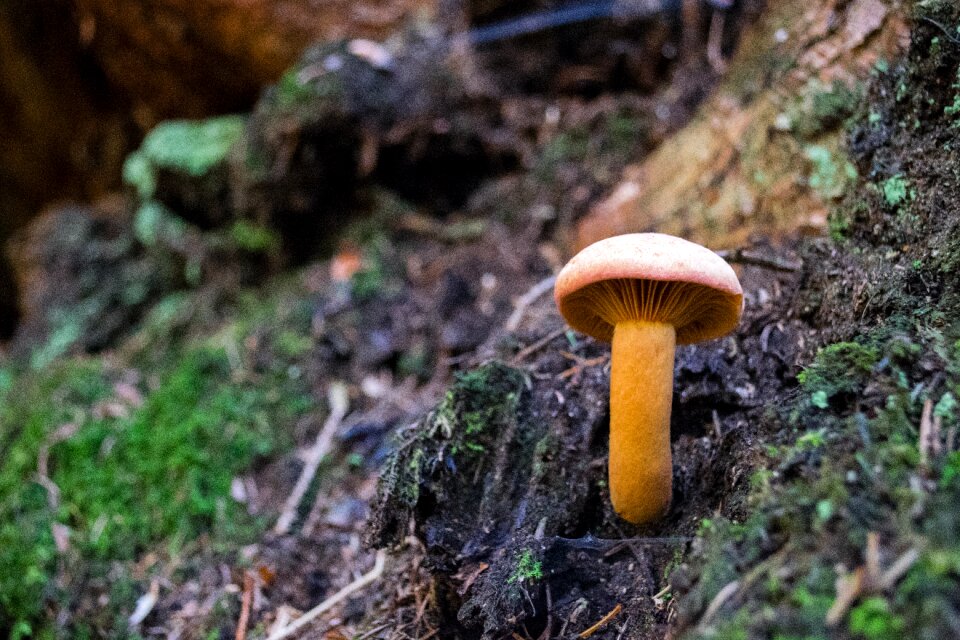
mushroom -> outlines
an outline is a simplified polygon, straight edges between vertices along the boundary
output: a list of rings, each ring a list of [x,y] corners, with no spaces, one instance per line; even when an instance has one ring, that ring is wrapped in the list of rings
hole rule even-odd
[[[610,404],[609,486],[612,504],[619,515],[632,523],[647,523],[662,517],[671,505],[672,471],[670,428],[675,346],[718,338],[736,328],[743,305],[742,288],[732,268],[721,257],[703,246],[672,236],[655,233],[640,233],[611,237],[592,244],[573,257],[556,278],[555,299],[560,312],[572,328],[603,341],[612,342]]]

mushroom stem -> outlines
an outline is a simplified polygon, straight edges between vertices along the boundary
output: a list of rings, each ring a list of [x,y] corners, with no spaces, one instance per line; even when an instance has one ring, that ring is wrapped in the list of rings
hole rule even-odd
[[[612,343],[610,409],[609,484],[612,504],[620,517],[637,524],[651,522],[663,516],[669,507],[672,493],[672,464],[670,442],[670,429],[676,332],[672,324],[641,321],[624,321],[616,324]]]

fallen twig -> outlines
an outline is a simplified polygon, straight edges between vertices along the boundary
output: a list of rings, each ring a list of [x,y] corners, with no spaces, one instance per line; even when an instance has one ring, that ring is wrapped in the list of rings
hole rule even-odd
[[[880,577],[878,583],[878,587],[883,590],[889,589],[896,585],[899,581],[920,557],[920,551],[916,548],[910,548],[899,557]]]
[[[581,640],[585,640],[601,629],[618,615],[620,614],[623,608],[621,604],[618,603],[614,608],[596,623],[579,634],[578,636]]]
[[[725,72],[727,65],[722,52],[722,45],[725,23],[725,12],[714,10],[711,20],[708,37],[707,50],[708,61],[715,72],[719,74]]]
[[[274,533],[281,535],[287,533],[295,518],[297,510],[315,475],[324,456],[330,451],[334,435],[347,412],[349,405],[348,391],[343,383],[332,383],[328,391],[328,400],[330,407],[330,413],[307,457],[306,463],[294,488],[287,500],[274,528]]]
[[[701,619],[700,624],[703,625],[707,624],[727,601],[736,594],[740,587],[740,582],[736,580],[729,583],[719,590],[708,606],[704,614]]]
[[[134,612],[128,617],[128,623],[131,628],[135,627],[141,623],[151,612],[158,601],[159,593],[159,580],[153,579],[147,592],[138,598]]]
[[[658,609],[663,607],[666,601],[665,599],[667,595],[671,593],[672,586],[668,583],[665,587],[651,598],[655,605]]]
[[[254,585],[254,577],[252,573],[248,571],[244,571],[243,582],[243,590],[240,615],[238,621],[235,636],[235,640],[245,640],[246,638],[253,595]]]
[[[933,403],[931,399],[927,399],[924,404],[920,423],[919,436],[919,442],[920,466],[924,468],[928,467],[930,458],[938,456],[941,452],[940,432],[941,432],[942,423],[939,417],[933,415]]]
[[[516,365],[530,355],[543,347],[556,338],[565,333],[566,328],[560,328],[549,334],[518,352],[511,361],[512,364]]]
[[[567,352],[560,352],[563,356],[574,360],[577,364],[560,373],[557,377],[560,379],[565,379],[577,375],[584,369],[602,364],[609,360],[609,354],[605,354],[596,358],[586,359],[576,356]]]
[[[876,532],[868,532],[864,564],[851,572],[838,576],[836,583],[837,596],[826,616],[826,624],[832,627],[841,622],[851,607],[861,596],[881,593],[894,587],[919,558],[920,554],[919,549],[912,547],[898,557],[886,571],[881,571],[880,562],[879,537]]]
[[[716,252],[720,257],[729,262],[752,265],[766,268],[777,271],[786,272],[795,272],[801,269],[801,263],[789,260],[773,255],[762,255],[746,249],[738,249],[734,250],[722,250]]]
[[[941,30],[948,40],[955,44],[960,45],[960,40],[950,33],[950,32],[945,26],[938,22],[928,17],[924,16],[920,19],[925,21],[935,26]]]
[[[60,492],[59,487],[50,479],[48,471],[49,453],[51,448],[58,444],[66,441],[78,432],[79,425],[71,422],[60,425],[47,439],[41,446],[38,452],[37,465],[37,482],[48,492],[48,503],[51,510],[55,512],[59,506]]]
[[[556,276],[550,276],[533,285],[530,289],[516,300],[514,311],[512,313],[505,323],[505,329],[509,332],[515,331],[519,326],[528,307],[543,295],[552,289],[556,281]]]
[[[289,636],[354,593],[364,588],[379,579],[383,574],[386,558],[385,552],[381,550],[377,554],[374,567],[370,571],[346,586],[333,595],[322,602],[312,609],[305,613],[291,624],[270,634],[267,640],[280,640]]]

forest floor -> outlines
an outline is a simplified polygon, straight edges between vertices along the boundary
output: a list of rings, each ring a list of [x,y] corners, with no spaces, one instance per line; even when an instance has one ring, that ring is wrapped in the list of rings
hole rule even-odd
[[[724,248],[745,286],[745,317],[733,336],[678,350],[673,417],[674,503],[665,520],[640,529],[614,515],[606,488],[609,347],[567,329],[553,306],[550,279],[568,255],[576,221],[636,163],[688,120],[717,76],[701,55],[629,76],[649,84],[614,91],[597,40],[616,41],[617,32],[529,40],[528,68],[505,66],[512,45],[435,69],[430,47],[416,42],[398,53],[343,44],[318,46],[262,98],[252,116],[161,126],[127,164],[128,195],[96,204],[55,208],[21,236],[13,255],[26,312],[0,366],[0,630],[14,637],[264,638],[373,569],[371,584],[341,599],[297,634],[306,638],[778,638],[949,638],[960,634],[960,444],[956,440],[960,386],[960,166],[954,146],[960,121],[960,11],[945,1],[915,6],[910,51],[877,66],[866,84],[849,91],[827,90],[807,117],[839,122],[846,132],[844,156],[832,163],[855,172],[833,202],[828,236]],[[647,23],[632,28],[680,49],[676,34]],[[556,54],[581,42],[575,75]]]

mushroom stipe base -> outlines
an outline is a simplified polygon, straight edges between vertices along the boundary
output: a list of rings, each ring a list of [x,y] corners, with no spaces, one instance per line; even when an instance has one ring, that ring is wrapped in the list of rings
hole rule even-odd
[[[612,504],[619,515],[632,523],[641,524],[657,520],[669,510],[672,493],[672,458],[670,444],[670,425],[676,334],[675,328],[671,324],[641,321],[624,321],[616,324],[612,344],[610,401],[611,405],[609,483]]]

